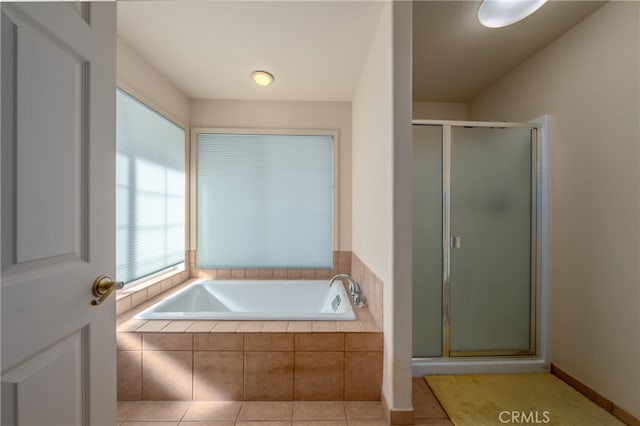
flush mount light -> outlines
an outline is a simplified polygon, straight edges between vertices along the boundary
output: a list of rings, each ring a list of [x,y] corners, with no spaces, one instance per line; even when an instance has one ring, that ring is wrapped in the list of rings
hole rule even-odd
[[[478,19],[482,25],[491,28],[497,28],[507,26],[517,22],[532,14],[548,1],[546,0],[483,0],[478,11]]]
[[[252,77],[254,81],[254,82],[260,86],[267,86],[271,84],[274,80],[274,79],[273,75],[265,71],[255,71],[252,73]]]

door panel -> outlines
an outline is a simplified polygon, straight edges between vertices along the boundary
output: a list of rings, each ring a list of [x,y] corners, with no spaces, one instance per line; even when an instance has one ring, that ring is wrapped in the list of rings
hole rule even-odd
[[[17,424],[16,420],[19,419],[19,424],[32,425],[78,425],[83,423],[83,413],[89,377],[85,372],[86,354],[83,348],[86,344],[86,328],[54,344],[3,376],[3,424]],[[55,393],[50,387],[52,383],[56,383]],[[13,406],[7,404],[8,400],[14,402]]]
[[[451,142],[451,235],[458,238],[459,248],[451,248],[450,321],[450,349],[452,354],[470,352],[499,351],[529,352],[531,339],[531,279],[532,169],[532,147],[531,128],[489,128],[453,127]]]
[[[18,104],[13,106],[17,110],[16,167],[16,217],[17,221],[16,250],[16,262],[20,263],[67,254],[75,254],[79,258],[82,251],[82,206],[86,200],[80,161],[85,150],[86,124],[82,119],[82,114],[86,109],[83,100],[88,97],[88,88],[84,83],[84,61],[68,46],[63,45],[36,27],[24,23],[17,26],[15,48],[18,77],[17,82]],[[33,125],[33,120],[38,120],[38,125]]]
[[[442,182],[442,126],[431,126],[413,125],[413,300],[413,357],[442,357],[442,226],[442,193],[443,189]]]
[[[115,54],[115,5],[111,3],[76,4],[70,3],[2,3],[2,263],[2,417],[26,425],[115,424],[115,301],[112,297],[99,306],[90,306],[92,281],[100,274],[114,274]]]

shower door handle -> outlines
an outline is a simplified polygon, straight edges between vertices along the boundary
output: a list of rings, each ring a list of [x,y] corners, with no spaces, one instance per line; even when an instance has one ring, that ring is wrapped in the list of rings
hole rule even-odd
[[[461,247],[461,237],[459,236],[454,236],[452,235],[450,239],[450,246],[451,248],[455,248],[457,249]]]

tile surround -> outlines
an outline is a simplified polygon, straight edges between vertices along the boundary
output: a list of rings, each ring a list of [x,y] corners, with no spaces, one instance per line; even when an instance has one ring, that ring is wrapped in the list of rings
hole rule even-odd
[[[158,401],[163,400],[171,401],[178,400],[180,401],[193,399],[193,355],[191,351],[159,351],[147,350],[142,352],[142,400]]]
[[[192,353],[194,358],[193,381],[193,400],[199,400],[222,401],[237,401],[243,399],[243,353],[240,351],[196,351]]]
[[[222,401],[245,400],[304,400],[315,401],[368,400],[379,401],[382,375],[382,340],[380,332],[333,333],[244,333],[240,332],[228,333],[175,333],[127,331],[117,333],[118,359],[118,400],[201,400]]]
[[[264,401],[267,400],[292,401],[294,393],[294,352],[244,352],[244,400]]]
[[[333,268],[327,269],[322,269],[312,268],[308,269],[292,268],[239,268],[235,269],[221,268],[197,268],[195,250],[189,250],[186,257],[187,261],[187,268],[190,272],[190,278],[223,279],[328,279],[339,273],[351,274],[352,254],[350,251],[333,251]]]
[[[117,396],[119,401],[138,400],[142,399],[142,351],[123,351],[117,350]]]
[[[133,295],[120,298],[117,334],[119,367],[118,372],[119,400],[206,400],[215,401],[266,400],[328,400],[341,401],[349,395],[356,399],[380,399],[382,359],[381,331],[369,309],[355,309],[358,319],[354,321],[197,321],[135,320],[134,315],[168,294],[160,294],[155,286],[153,291],[146,290],[147,297],[154,296],[132,307]],[[336,272],[351,272],[352,256],[350,252],[333,253],[336,268],[329,270],[215,270],[210,274],[217,278],[246,277],[269,279],[280,276],[295,277],[327,277]],[[362,385],[352,380],[346,368],[353,351],[378,353],[371,359],[380,364],[372,367],[373,374],[381,376],[366,385],[374,385],[374,390],[361,393]],[[189,283],[178,285],[177,278],[163,280],[170,295]],[[135,302],[144,299],[138,295]],[[194,272],[188,263],[187,270]]]
[[[369,352],[345,352],[345,385],[344,400],[379,401],[381,397],[380,391],[382,384],[382,365],[383,355],[382,351],[373,351]]]
[[[382,328],[383,322],[383,281],[353,252],[350,267],[352,277],[360,284],[362,293],[365,298],[368,308],[374,320],[377,327]]]
[[[377,327],[382,329],[382,280],[362,262],[356,254],[349,251],[335,251],[333,257],[334,267],[330,269],[197,269],[195,263],[195,250],[187,250],[185,258],[185,269],[172,274],[139,290],[119,291],[117,296],[116,307],[116,314],[119,315],[141,305],[160,294],[173,289],[190,278],[225,279],[327,279],[338,273],[344,273],[351,274],[360,284],[370,312]],[[346,330],[347,326],[340,331],[358,331],[356,330]],[[318,328],[325,327],[318,323]],[[334,331],[332,330],[317,330],[321,331]]]
[[[160,276],[157,280],[121,290],[118,290],[116,294],[116,315],[119,315],[155,297],[159,294],[169,290],[189,279],[191,275],[187,261],[189,257],[185,256],[185,260],[184,269],[170,272],[164,275]]]
[[[300,401],[317,401],[328,400],[337,401],[344,400],[344,361],[345,357],[343,352],[330,352],[321,351],[317,352],[295,352],[295,381],[294,385],[295,389],[294,399]]]

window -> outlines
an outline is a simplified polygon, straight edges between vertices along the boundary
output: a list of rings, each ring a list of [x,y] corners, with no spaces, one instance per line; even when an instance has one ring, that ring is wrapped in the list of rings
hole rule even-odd
[[[197,262],[199,267],[236,268],[332,268],[334,190],[333,139],[331,135],[255,134],[208,133],[196,133],[197,165]]]
[[[185,134],[184,130],[118,88],[117,95],[116,185],[116,276],[118,280],[128,283],[183,262],[185,253]]]

